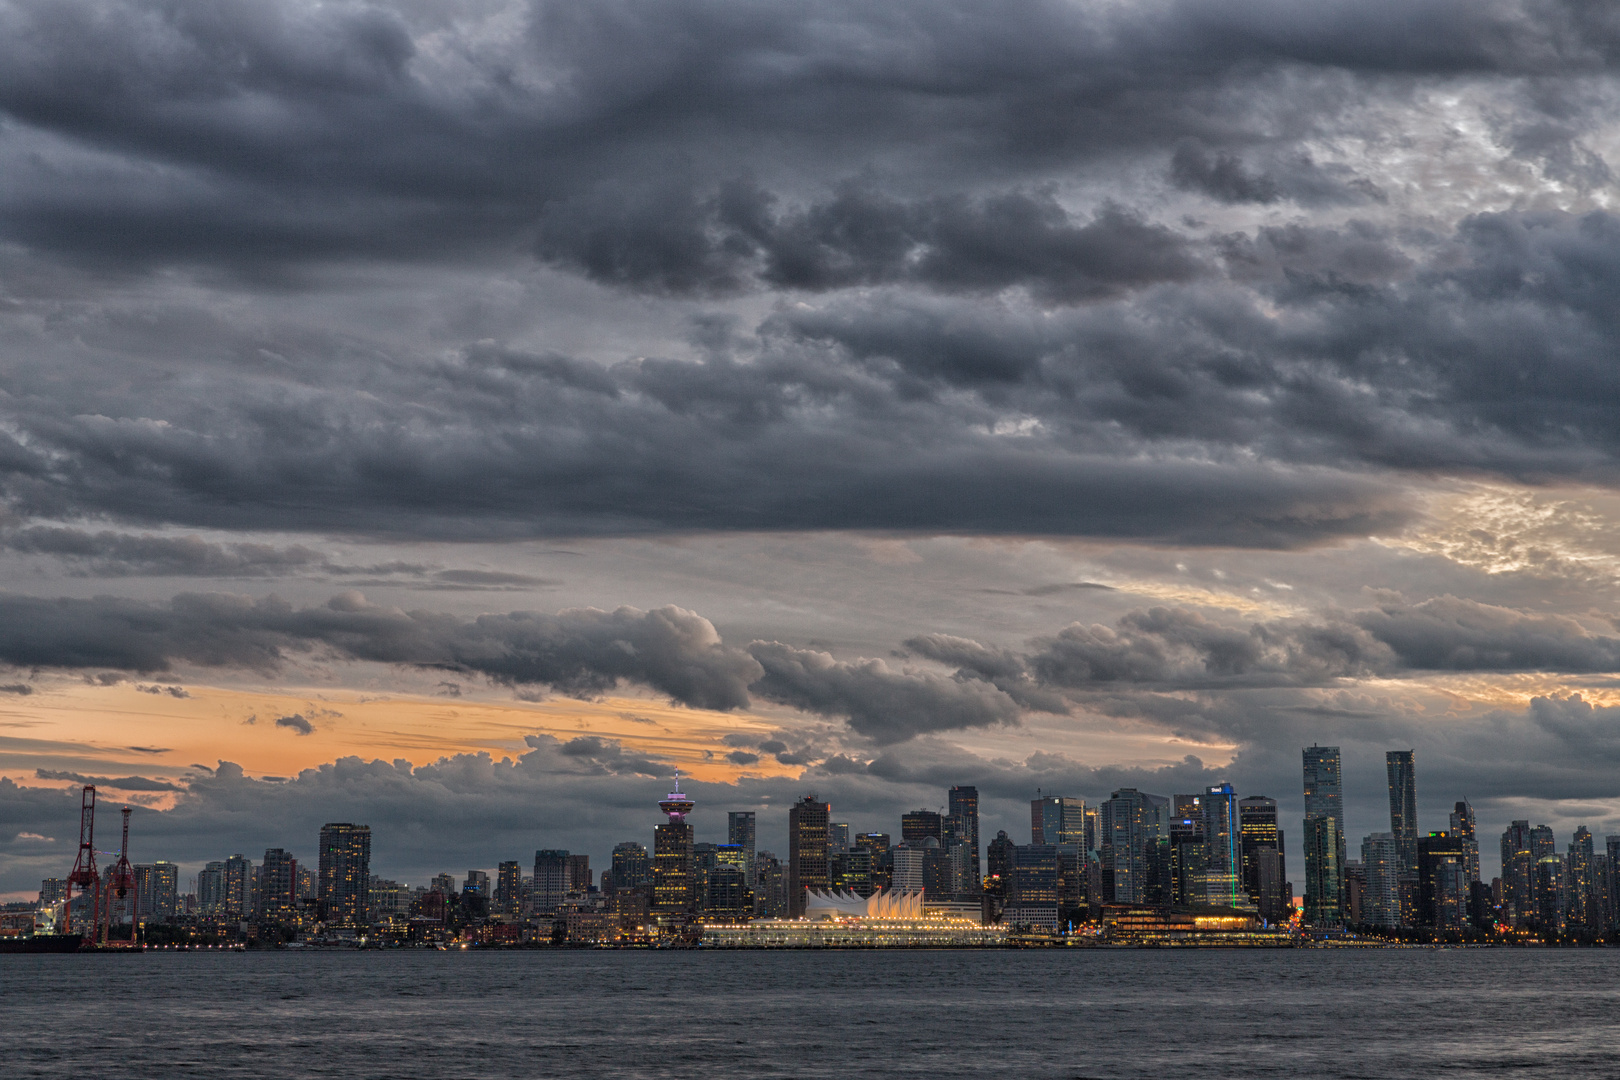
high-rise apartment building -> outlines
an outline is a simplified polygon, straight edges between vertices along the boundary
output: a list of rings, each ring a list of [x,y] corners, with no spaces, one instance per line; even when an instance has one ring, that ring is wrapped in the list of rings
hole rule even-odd
[[[943,842],[955,851],[956,882],[954,890],[960,894],[975,894],[979,890],[982,878],[979,821],[979,795],[976,786],[952,786],[948,792],[948,811],[946,835]]]
[[[667,921],[695,912],[702,900],[696,888],[694,830],[687,817],[695,808],[695,803],[681,791],[678,776],[674,788],[659,805],[667,820],[656,827],[652,861],[653,895],[653,909],[660,918]]]
[[[807,794],[790,808],[788,825],[789,841],[789,855],[786,876],[788,914],[789,918],[803,918],[807,890],[825,890],[830,886],[828,859],[828,829],[830,822],[830,804],[818,801],[813,794]],[[940,815],[933,814],[934,835],[937,841]]]
[[[488,873],[480,870],[469,870],[463,882],[462,893],[463,897],[478,897],[486,900],[490,900],[490,879]]]
[[[248,918],[253,908],[252,863],[240,854],[235,854],[224,862],[224,893],[223,914],[231,919],[242,920]]]
[[[1414,751],[1386,751],[1386,763],[1390,808],[1391,830],[1396,840],[1399,863],[1403,875],[1416,877],[1418,870],[1417,840],[1418,836]]]
[[[68,881],[64,878],[47,878],[42,880],[38,902],[39,907],[47,907],[66,901],[68,894]]]
[[[1339,857],[1344,846],[1338,835],[1338,822],[1330,813],[1306,818],[1304,851],[1306,880],[1303,916],[1306,922],[1316,926],[1334,926],[1342,922],[1342,864]]]
[[[297,862],[290,853],[279,847],[266,850],[260,869],[257,916],[261,924],[294,924],[297,920]]]
[[[1464,800],[1456,803],[1450,818],[1450,833],[1459,839],[1463,852],[1465,872],[1471,884],[1481,881],[1480,852],[1475,814],[1470,804]]]
[[[225,901],[225,863],[221,861],[209,861],[197,875],[197,909],[199,914],[207,919],[223,914]]]
[[[1337,746],[1312,745],[1302,751],[1306,832],[1310,832],[1310,820],[1319,817],[1331,817],[1334,821],[1334,834],[1339,846],[1333,857],[1332,875],[1327,874],[1327,866],[1318,866],[1314,875],[1318,887],[1330,879],[1342,890],[1342,868],[1347,862],[1343,799],[1341,751]],[[1321,916],[1330,906],[1334,912],[1342,913],[1344,905],[1342,894],[1331,897],[1317,897],[1316,912]],[[1307,878],[1312,877],[1312,867],[1307,864]]]
[[[171,862],[160,860],[152,864],[135,865],[136,891],[137,896],[136,913],[138,918],[160,920],[173,918],[178,912],[178,867]]]
[[[849,822],[829,822],[828,829],[828,847],[830,855],[847,853],[851,845],[851,834]]]
[[[647,850],[641,843],[631,841],[618,843],[613,849],[611,869],[613,883],[615,891],[625,891],[651,884],[651,866]]]
[[[1467,924],[1468,881],[1466,874],[1466,863],[1461,838],[1444,831],[1434,831],[1418,839],[1418,894],[1417,925],[1444,930],[1461,928]]]
[[[1585,825],[1577,828],[1567,850],[1566,905],[1566,919],[1570,928],[1592,933],[1600,933],[1604,929],[1600,915],[1601,895],[1595,875],[1595,856],[1593,836]]]
[[[369,900],[371,832],[370,826],[350,823],[328,823],[321,828],[319,839],[319,897],[328,924],[354,927],[363,925],[368,917],[370,906]]]
[[[756,811],[734,811],[728,813],[727,843],[740,846],[744,852],[744,869],[750,888],[755,884],[754,866],[756,850]]]
[[[492,910],[496,914],[508,917],[516,917],[522,914],[522,884],[521,863],[515,860],[501,862],[497,869]]]
[[[1362,920],[1368,925],[1384,928],[1394,928],[1400,925],[1400,909],[1398,855],[1393,834],[1385,832],[1371,834],[1362,841],[1361,859],[1365,881],[1362,902]]]
[[[1501,840],[1501,853],[1504,918],[1514,926],[1525,927],[1533,916],[1533,893],[1534,859],[1531,842],[1531,829],[1528,820],[1513,820],[1504,831]]]

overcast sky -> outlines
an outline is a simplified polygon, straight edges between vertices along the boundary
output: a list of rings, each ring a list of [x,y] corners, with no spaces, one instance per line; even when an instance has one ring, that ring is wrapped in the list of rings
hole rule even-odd
[[[941,804],[951,783],[980,787],[986,840],[1002,827],[1023,842],[1035,789],[1097,800],[1127,784],[1167,796],[1221,781],[1280,800],[1297,883],[1302,746],[1343,746],[1350,841],[1389,827],[1383,751],[1415,748],[1421,829],[1442,829],[1456,799],[1474,802],[1488,874],[1508,819],[1620,833],[1620,420],[1620,8],[1587,0],[633,0],[336,0],[0,0],[0,890],[20,898],[72,866],[79,783],[101,787],[103,849],[121,803],[136,805],[132,857],[185,864],[282,845],[309,859],[322,821],[371,823],[376,872],[414,883],[562,846],[603,862],[615,841],[650,838],[675,768],[689,774],[699,840],[723,841],[726,810],[758,809],[761,847],[785,847],[785,805],[813,790],[856,830],[896,831],[902,810]]]

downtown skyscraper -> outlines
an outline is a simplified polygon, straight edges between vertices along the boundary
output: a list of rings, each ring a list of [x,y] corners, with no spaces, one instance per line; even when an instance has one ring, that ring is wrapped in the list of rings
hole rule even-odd
[[[829,887],[828,844],[831,804],[818,801],[813,794],[808,794],[790,808],[788,824],[789,840],[789,860],[787,870],[788,918],[800,918],[805,914],[806,890],[825,890]],[[938,814],[934,818],[937,826]]]
[[[1343,805],[1342,770],[1340,748],[1315,745],[1303,750],[1303,789],[1305,809],[1304,846],[1306,882],[1305,895],[1305,918],[1319,926],[1342,920],[1344,907],[1342,878],[1346,857]],[[1325,819],[1332,825],[1320,824]]]
[[[1396,841],[1398,862],[1402,873],[1416,878],[1418,864],[1417,852],[1418,830],[1415,785],[1414,750],[1386,752],[1391,829]]]

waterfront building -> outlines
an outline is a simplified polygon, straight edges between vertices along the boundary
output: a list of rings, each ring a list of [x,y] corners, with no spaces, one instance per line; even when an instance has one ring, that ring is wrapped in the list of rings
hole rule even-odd
[[[1348,925],[1353,926],[1363,925],[1365,919],[1364,902],[1366,882],[1366,868],[1363,862],[1353,860],[1346,863],[1343,869],[1342,884],[1345,918]]]
[[[178,867],[173,863],[163,859],[151,864],[142,864],[134,866],[136,886],[136,914],[139,919],[166,920],[175,917],[178,912]]]
[[[706,947],[759,949],[782,948],[938,948],[968,946],[997,946],[1005,943],[1008,927],[1001,925],[982,925],[978,920],[928,912],[917,918],[831,916],[810,920],[764,919],[741,925],[704,926],[702,941]]]
[[[542,849],[535,852],[533,868],[532,911],[538,915],[548,915],[560,910],[570,890],[570,880],[569,851],[565,849]]]
[[[1307,818],[1305,822],[1305,868],[1306,872],[1304,918],[1307,923],[1320,927],[1336,926],[1342,922],[1342,866],[1338,857],[1343,847],[1337,832],[1337,820],[1329,813]]]
[[[1595,856],[1593,838],[1588,828],[1584,825],[1577,828],[1567,850],[1566,905],[1566,921],[1569,927],[1592,933],[1601,933],[1603,928],[1599,912],[1600,896],[1594,874]]]
[[[1340,870],[1348,860],[1347,855],[1343,799],[1341,750],[1336,746],[1313,745],[1302,752],[1303,768],[1303,789],[1307,832],[1310,819],[1325,816],[1333,818],[1335,825],[1334,831],[1340,845],[1335,858],[1336,870]],[[1343,912],[1343,896],[1330,898],[1333,908]],[[1321,873],[1317,873],[1318,885],[1326,880]],[[1336,873],[1335,877],[1342,889],[1342,875]]]
[[[756,854],[755,865],[755,909],[757,914],[766,918],[785,918],[787,907],[786,881],[784,868],[772,852],[762,851]]]
[[[695,888],[694,843],[694,827],[685,819],[696,808],[693,799],[681,792],[678,774],[674,788],[659,805],[667,820],[656,827],[652,860],[653,896],[653,910],[661,921],[669,922],[693,911],[701,899]]]
[[[1206,892],[1205,875],[1204,827],[1201,795],[1173,795],[1172,800],[1172,815],[1168,828],[1168,842],[1170,858],[1170,902],[1177,905],[1203,904]]]
[[[1149,875],[1149,860],[1157,851],[1156,841],[1166,838],[1170,804],[1168,799],[1143,793],[1133,788],[1115,790],[1102,807],[1100,862],[1104,903],[1141,903],[1146,897]]]
[[[225,891],[225,862],[216,860],[208,862],[198,874],[196,881],[196,903],[198,914],[206,918],[210,918],[223,914]]]
[[[1283,896],[1286,877],[1282,832],[1278,826],[1278,805],[1276,800],[1263,796],[1251,796],[1239,801],[1239,817],[1241,829],[1244,889],[1253,904],[1269,923],[1283,919],[1292,899]]]
[[[38,902],[38,907],[49,907],[66,901],[68,894],[68,880],[63,878],[47,878],[42,880]]]
[[[260,870],[257,909],[258,921],[264,925],[291,925],[297,922],[297,862],[290,853],[278,847],[266,850]]]
[[[252,863],[240,854],[236,854],[224,861],[224,893],[223,914],[232,919],[239,920],[246,919],[252,909]]]
[[[328,823],[321,828],[319,840],[319,897],[327,923],[351,927],[363,925],[368,916],[370,871],[371,831],[370,826],[347,823]]]
[[[756,829],[756,811],[733,811],[728,813],[727,824],[727,840],[729,844],[740,846],[744,853],[744,870],[751,888],[755,883]],[[617,882],[617,868],[615,868],[615,881]]]
[[[1533,927],[1544,932],[1562,933],[1565,928],[1564,908],[1565,868],[1563,860],[1557,854],[1549,854],[1537,860],[1534,866],[1532,884],[1534,910]]]
[[[789,809],[789,855],[786,869],[787,911],[789,919],[803,917],[806,890],[824,891],[829,887],[828,846],[830,804],[818,801],[813,793],[805,796]],[[935,817],[936,837],[938,817],[936,813]]]
[[[704,921],[728,923],[743,923],[752,917],[754,905],[753,891],[747,885],[745,872],[739,860],[735,863],[719,863],[706,874],[704,910]]]
[[[1060,846],[1051,844],[1033,844],[1014,848],[1012,878],[1002,915],[1003,923],[1053,929],[1058,925],[1059,886],[1060,874],[1059,858]]]
[[[1371,834],[1362,841],[1361,860],[1365,882],[1362,900],[1362,922],[1367,925],[1383,928],[1394,928],[1400,924],[1400,904],[1398,882],[1398,855],[1393,834],[1383,832]]]
[[[1206,853],[1205,878],[1205,903],[1236,908],[1249,902],[1242,886],[1242,838],[1237,796],[1230,783],[1208,787],[1204,794],[1202,804]]]

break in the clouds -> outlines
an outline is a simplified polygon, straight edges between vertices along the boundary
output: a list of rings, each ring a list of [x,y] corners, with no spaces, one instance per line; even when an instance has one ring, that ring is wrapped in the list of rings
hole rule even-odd
[[[197,675],[277,680],[391,666],[445,695],[649,693],[698,710],[765,710],[781,730],[706,747],[737,771],[771,759],[867,808],[974,778],[990,791],[1188,785],[1227,775],[1281,794],[1298,782],[1284,750],[1322,736],[1369,755],[1379,741],[1420,747],[1435,782],[1501,800],[1597,798],[1603,787],[1570,746],[1608,747],[1617,575],[1604,511],[1436,510],[1456,490],[1580,487],[1602,503],[1620,481],[1620,205],[1620,16],[1587,0],[1181,0],[738,4],[728,0],[357,2],[0,1],[0,598],[1,693],[19,709],[48,695],[52,673],[143,682],[147,705],[176,704]],[[636,783],[669,764],[654,751],[581,735],[511,764],[334,765],[273,785],[227,769],[148,778],[176,815],[364,791],[407,821],[406,803],[478,817],[477,783]],[[332,720],[290,702],[255,714],[280,744],[317,745]],[[91,754],[23,781],[136,780]],[[574,564],[535,557],[535,538],[567,538]],[[947,536],[979,554],[914,553]],[[17,834],[58,835],[30,817]],[[850,532],[871,549],[847,563]]]

